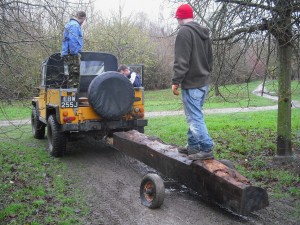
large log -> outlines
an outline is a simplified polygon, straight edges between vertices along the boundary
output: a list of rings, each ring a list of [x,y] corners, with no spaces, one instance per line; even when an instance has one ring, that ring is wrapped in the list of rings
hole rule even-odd
[[[113,146],[119,150],[136,159],[155,169],[166,176],[174,179],[190,188],[200,194],[220,204],[226,208],[242,215],[247,215],[251,212],[261,209],[269,205],[267,192],[263,189],[259,187],[252,186],[249,180],[235,170],[230,168],[215,159],[190,161],[184,154],[178,153],[177,147],[170,145],[164,143],[158,139],[149,137],[136,131],[129,131],[127,132],[115,132],[113,138]]]

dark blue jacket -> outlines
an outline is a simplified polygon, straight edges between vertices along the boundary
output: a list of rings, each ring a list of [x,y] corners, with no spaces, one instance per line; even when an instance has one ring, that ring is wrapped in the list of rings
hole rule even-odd
[[[132,70],[128,77],[135,88],[136,87],[141,87],[141,80],[140,75],[133,71]]]

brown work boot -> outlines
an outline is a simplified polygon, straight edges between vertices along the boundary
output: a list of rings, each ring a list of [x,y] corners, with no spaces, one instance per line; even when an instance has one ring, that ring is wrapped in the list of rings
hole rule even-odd
[[[188,155],[188,151],[187,147],[188,149],[188,144],[184,147],[180,147],[178,148],[178,152],[184,154]]]
[[[205,151],[200,151],[197,153],[188,155],[188,158],[191,160],[199,160],[212,159],[214,158],[213,153],[213,151],[211,150],[207,152]]]
[[[197,148],[191,148],[188,144],[184,147],[180,147],[178,148],[178,152],[184,154],[189,155],[194,154],[199,152],[199,149]]]

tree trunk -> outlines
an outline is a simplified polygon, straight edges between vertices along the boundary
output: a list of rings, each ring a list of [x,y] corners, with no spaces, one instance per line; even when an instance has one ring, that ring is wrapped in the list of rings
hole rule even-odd
[[[219,86],[218,85],[216,81],[214,85],[215,91],[215,96],[220,96]]]
[[[292,45],[292,35],[291,20],[292,12],[290,6],[292,0],[281,0],[277,2],[278,12],[277,35],[278,46],[279,62],[278,85],[279,83],[278,92],[278,104],[277,139],[277,156],[282,157],[291,157],[293,154],[291,146],[291,75]]]
[[[278,84],[279,82],[278,93],[279,97],[278,102],[278,111],[277,132],[277,156],[292,156],[291,141],[291,61],[292,49],[290,44],[281,45],[279,44],[279,65]]]

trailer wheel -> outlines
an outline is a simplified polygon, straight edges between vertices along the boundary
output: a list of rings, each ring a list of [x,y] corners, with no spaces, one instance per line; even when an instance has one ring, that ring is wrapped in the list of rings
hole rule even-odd
[[[140,193],[141,203],[149,208],[153,209],[158,208],[161,206],[164,200],[165,194],[165,190],[164,183],[162,179],[159,175],[151,173],[150,173],[143,177],[140,188]]]
[[[31,121],[32,133],[34,137],[34,138],[39,139],[43,139],[45,135],[45,129],[46,125],[39,120],[38,115],[37,109],[34,107],[32,108]]]
[[[48,147],[48,151],[51,156],[58,157],[63,155],[66,149],[66,144],[67,140],[66,135],[62,132],[59,131],[59,125],[54,116],[52,115],[50,115],[48,119],[47,129]]]

